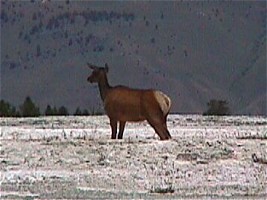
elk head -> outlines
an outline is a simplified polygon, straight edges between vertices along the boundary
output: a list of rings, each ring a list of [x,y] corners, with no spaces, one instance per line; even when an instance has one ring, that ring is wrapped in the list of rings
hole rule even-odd
[[[106,76],[106,75],[108,72],[109,68],[107,63],[106,62],[105,67],[98,67],[94,65],[87,63],[88,67],[93,70],[91,75],[88,77],[87,81],[91,83],[95,83],[100,81],[102,77]]]

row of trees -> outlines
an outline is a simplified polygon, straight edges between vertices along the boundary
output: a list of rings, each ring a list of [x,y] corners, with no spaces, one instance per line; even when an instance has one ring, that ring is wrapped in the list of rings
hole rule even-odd
[[[35,104],[31,99],[30,97],[26,97],[26,98],[22,105],[19,106],[19,110],[18,110],[13,106],[3,100],[0,101],[0,117],[37,117],[42,115],[47,116],[65,116],[70,115],[66,107],[62,106],[58,108],[47,105],[47,106],[43,115],[40,111],[39,107],[35,105]],[[211,99],[207,104],[208,108],[203,114],[204,115],[228,115],[230,114],[230,110],[227,101]],[[102,114],[101,112],[97,112],[93,111],[90,114],[87,109],[82,110],[78,107],[73,115],[77,116],[96,115]]]
[[[0,101],[0,117],[37,117],[42,115],[47,116],[65,116],[70,115],[66,107],[62,106],[58,108],[54,106],[54,107],[49,106],[48,104],[45,110],[42,114],[39,108],[39,107],[35,105],[35,104],[30,97],[26,97],[22,105],[19,106],[19,109],[16,109],[16,107],[11,105],[11,104],[3,100]],[[88,110],[85,110],[87,109],[82,110],[78,107],[74,113],[72,114],[77,116],[88,115],[92,115],[101,114],[100,112],[96,112],[92,111],[90,114]]]

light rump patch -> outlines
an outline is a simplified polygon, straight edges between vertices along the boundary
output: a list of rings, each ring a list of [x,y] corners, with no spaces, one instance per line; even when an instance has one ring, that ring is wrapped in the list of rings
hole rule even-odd
[[[162,92],[160,91],[154,91],[154,96],[159,104],[164,116],[165,116],[169,113],[171,105],[171,101],[169,97]]]

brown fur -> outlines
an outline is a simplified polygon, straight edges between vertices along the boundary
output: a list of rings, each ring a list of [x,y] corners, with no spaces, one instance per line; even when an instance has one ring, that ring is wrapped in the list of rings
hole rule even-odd
[[[163,93],[159,91],[154,90],[150,90],[132,89],[124,86],[120,86],[112,87],[108,84],[107,76],[108,68],[107,63],[104,68],[97,67],[89,64],[87,65],[93,70],[92,74],[88,77],[88,81],[92,83],[94,82],[98,83],[99,89],[106,113],[110,119],[110,123],[112,130],[112,139],[115,139],[117,134],[117,123],[120,122],[118,138],[122,140],[125,123],[128,121],[136,122],[139,121],[147,120],[150,125],[154,128],[156,132],[159,136],[161,140],[166,140],[172,138],[167,128],[166,121],[171,105],[171,101],[169,97]]]

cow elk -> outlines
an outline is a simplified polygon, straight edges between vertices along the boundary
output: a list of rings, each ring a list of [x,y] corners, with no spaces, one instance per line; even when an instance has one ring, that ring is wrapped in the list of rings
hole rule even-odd
[[[110,120],[110,125],[112,130],[112,134],[111,138],[116,140],[117,130],[117,125],[119,121],[119,128],[118,139],[122,139],[125,126],[127,121],[134,122],[142,121],[146,120],[154,129],[156,133],[157,133],[161,140],[167,140],[172,138],[167,128],[166,120],[171,106],[171,101],[169,97],[160,91],[150,89],[146,90],[138,89],[132,89],[125,86],[117,86],[113,87],[109,85],[107,77],[108,70],[108,66],[106,63],[104,67],[99,67],[92,65],[88,63],[88,67],[92,69],[92,73],[87,80],[91,83],[97,83],[100,91],[101,98],[103,102],[105,111],[108,116]]]

